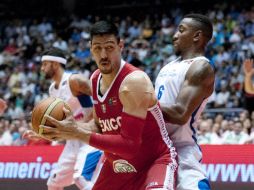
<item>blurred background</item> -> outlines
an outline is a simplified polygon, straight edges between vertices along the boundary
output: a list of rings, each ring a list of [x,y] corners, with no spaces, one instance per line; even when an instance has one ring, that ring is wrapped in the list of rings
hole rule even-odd
[[[248,58],[254,58],[254,0],[239,1],[233,0],[212,0],[208,1],[196,0],[125,0],[121,1],[111,0],[35,0],[1,0],[0,5],[0,97],[7,101],[8,107],[4,114],[0,117],[0,189],[46,189],[46,180],[62,149],[61,145],[53,145],[48,141],[30,142],[21,138],[23,133],[30,128],[30,113],[36,103],[47,96],[50,82],[44,79],[40,72],[40,55],[47,48],[54,46],[66,51],[68,58],[67,70],[79,72],[88,78],[96,67],[89,50],[89,27],[96,21],[103,19],[113,20],[120,28],[119,34],[125,42],[123,58],[130,63],[144,70],[150,77],[154,81],[161,67],[176,58],[173,51],[172,38],[177,26],[183,15],[194,12],[206,14],[211,20],[214,28],[213,37],[206,50],[206,56],[215,64],[216,70],[215,89],[197,127],[199,144],[202,144],[204,168],[207,172],[212,184],[212,189],[254,189],[254,94],[245,93],[244,84],[243,61]],[[66,189],[75,189],[73,186]]]

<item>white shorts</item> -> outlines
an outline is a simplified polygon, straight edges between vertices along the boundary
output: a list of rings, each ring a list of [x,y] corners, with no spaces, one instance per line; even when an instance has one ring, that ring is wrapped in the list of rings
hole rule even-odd
[[[102,152],[97,149],[79,141],[75,140],[67,140],[65,147],[58,160],[57,166],[53,170],[49,179],[48,178],[47,186],[63,187],[68,186],[74,183],[77,178],[83,177],[86,181],[90,181],[94,183],[97,178],[92,176],[98,176],[99,171],[96,167],[102,153]]]
[[[177,186],[177,190],[210,190],[210,186],[207,178],[200,162],[202,158],[202,154],[197,145],[187,145],[189,146],[178,147],[177,149],[179,166],[178,167]]]

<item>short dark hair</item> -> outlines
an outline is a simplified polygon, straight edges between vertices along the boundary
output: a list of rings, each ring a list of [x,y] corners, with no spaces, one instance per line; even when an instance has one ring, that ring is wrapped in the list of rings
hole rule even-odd
[[[97,22],[91,27],[90,32],[90,40],[92,40],[93,36],[97,35],[112,34],[116,37],[119,42],[120,39],[117,26],[112,22],[103,20]]]
[[[184,18],[189,18],[193,19],[197,23],[195,27],[196,27],[201,30],[208,39],[208,41],[212,38],[213,32],[213,26],[210,20],[207,16],[200,14],[187,14],[189,15],[185,15]]]
[[[55,47],[52,47],[46,50],[42,53],[42,56],[45,55],[55,56],[64,58],[65,59],[66,59],[65,52],[64,51],[60,49]]]

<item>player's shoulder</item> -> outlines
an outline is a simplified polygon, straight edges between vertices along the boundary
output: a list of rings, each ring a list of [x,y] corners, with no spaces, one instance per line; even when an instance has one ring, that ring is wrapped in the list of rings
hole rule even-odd
[[[132,82],[137,84],[138,83],[142,83],[147,81],[151,81],[150,80],[148,76],[144,71],[140,70],[136,70],[132,72],[125,76],[124,80],[122,81],[125,82]]]
[[[71,73],[69,77],[69,80],[74,80],[72,81],[78,80],[84,78],[84,76],[82,74],[78,73]]]
[[[120,87],[120,91],[130,91],[134,90],[137,91],[141,90],[145,88],[149,89],[153,88],[152,82],[151,81],[148,75],[143,71],[139,70],[136,70],[126,75]]]
[[[213,67],[210,63],[208,59],[196,59],[198,60],[194,60],[187,72],[186,77],[187,78],[192,81],[200,83],[207,83],[205,84],[213,83],[215,76],[215,72]]]

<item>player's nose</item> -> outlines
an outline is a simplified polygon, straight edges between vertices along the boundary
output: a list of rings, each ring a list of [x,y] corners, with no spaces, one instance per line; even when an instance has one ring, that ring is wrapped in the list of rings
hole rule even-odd
[[[105,49],[106,48],[102,48],[101,52],[100,53],[100,57],[103,59],[107,58],[107,53]]]

